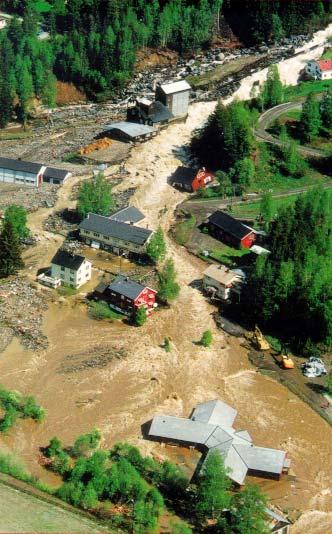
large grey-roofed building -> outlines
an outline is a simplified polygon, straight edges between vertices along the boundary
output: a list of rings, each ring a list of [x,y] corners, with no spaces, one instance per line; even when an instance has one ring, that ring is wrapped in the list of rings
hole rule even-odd
[[[11,183],[15,183],[23,185],[40,186],[44,182],[61,185],[71,174],[69,171],[46,166],[42,164],[21,160],[17,160],[8,158],[0,157],[0,182]]]
[[[121,121],[107,125],[104,130],[104,132],[113,138],[126,141],[131,141],[131,142],[144,140],[152,137],[157,131],[152,127],[147,125],[143,125],[138,123]]]
[[[129,206],[127,207],[117,211],[110,215],[109,219],[130,224],[134,224],[140,222],[145,219],[145,217],[143,213],[137,208],[133,206]]]
[[[222,455],[226,467],[230,470],[229,477],[236,483],[240,485],[244,483],[247,474],[278,478],[289,467],[290,462],[286,457],[286,453],[280,450],[254,446],[248,432],[244,430],[236,431],[232,425],[237,413],[233,408],[218,400],[199,404],[194,410],[190,419],[176,417],[164,415],[158,415],[153,418],[148,434],[151,439],[158,439],[163,441],[189,445],[194,445],[200,450],[207,454],[199,470],[203,470],[207,458],[212,451],[216,451]]]

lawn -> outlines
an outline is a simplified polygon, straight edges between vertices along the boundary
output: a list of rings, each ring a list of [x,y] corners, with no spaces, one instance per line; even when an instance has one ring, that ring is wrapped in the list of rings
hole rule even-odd
[[[233,205],[231,213],[234,217],[255,218],[260,214],[260,200],[250,202],[245,202],[242,204]],[[274,215],[282,206],[289,206],[293,205],[298,195],[292,195],[288,197],[278,198],[273,198],[271,202]]]
[[[121,320],[126,316],[110,308],[106,302],[102,301],[90,301],[88,308],[90,317],[97,320],[101,320],[106,319],[111,320]]]
[[[322,56],[321,59],[328,60],[332,60],[332,49],[327,49]]]
[[[318,80],[308,81],[302,82],[295,86],[286,86],[284,90],[284,101],[286,102],[298,99],[302,97],[306,97],[311,93],[323,93],[332,88],[332,80],[324,80],[326,81]]]
[[[209,257],[229,267],[233,267],[238,266],[242,264],[242,259],[246,256],[251,254],[250,250],[245,248],[238,249],[230,247],[224,244],[220,244],[220,248],[211,250],[209,252]]]
[[[196,219],[192,214],[188,218],[178,223],[175,227],[173,231],[174,236],[174,240],[180,245],[184,246],[189,240],[196,225]]]

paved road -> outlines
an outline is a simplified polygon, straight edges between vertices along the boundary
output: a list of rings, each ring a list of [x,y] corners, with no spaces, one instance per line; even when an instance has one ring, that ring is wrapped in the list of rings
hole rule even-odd
[[[258,124],[255,130],[255,134],[257,138],[274,145],[281,146],[285,144],[276,137],[272,135],[266,131],[269,125],[274,121],[281,115],[287,111],[300,110],[302,109],[302,105],[306,98],[302,98],[295,102],[290,102],[282,104],[268,110],[261,115],[258,121]],[[316,157],[320,157],[325,156],[324,152],[318,149],[315,149],[302,146],[299,146],[298,149],[304,156]]]

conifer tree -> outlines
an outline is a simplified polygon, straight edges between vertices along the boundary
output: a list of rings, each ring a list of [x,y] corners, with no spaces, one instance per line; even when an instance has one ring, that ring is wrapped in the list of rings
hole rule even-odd
[[[158,296],[162,301],[167,302],[174,300],[178,295],[180,291],[180,287],[176,280],[176,272],[174,267],[174,263],[172,259],[167,259],[164,265],[158,274],[159,280],[159,285]]]
[[[142,326],[146,323],[147,319],[147,312],[145,307],[144,306],[140,306],[142,307],[139,307],[135,315],[135,322],[136,326]]]
[[[265,108],[273,107],[282,103],[283,99],[283,85],[280,79],[279,71],[277,65],[273,64],[268,68],[267,79],[263,86],[262,90],[263,100]]]
[[[332,129],[332,91],[330,90],[325,93],[321,102],[320,110],[321,114],[321,118],[323,126],[328,129]]]
[[[166,253],[166,244],[163,231],[160,226],[150,240],[147,247],[147,254],[151,260],[155,263],[164,258]]]
[[[21,251],[20,246],[19,239],[10,221],[5,221],[0,236],[0,278],[4,278],[17,273],[18,270],[24,267],[23,261],[21,257]]]
[[[311,142],[318,135],[321,125],[320,109],[319,104],[315,97],[313,93],[310,93],[307,98],[303,105],[300,119],[303,138],[305,142]]]

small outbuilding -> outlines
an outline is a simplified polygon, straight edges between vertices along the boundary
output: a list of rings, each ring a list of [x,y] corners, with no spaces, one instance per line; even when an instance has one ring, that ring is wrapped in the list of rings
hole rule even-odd
[[[155,97],[156,101],[160,101],[163,105],[167,107],[174,117],[186,116],[188,112],[190,91],[191,91],[191,87],[185,80],[181,80],[166,84],[157,85],[156,90]]]
[[[71,176],[71,173],[67,170],[51,167],[40,163],[36,163],[22,160],[18,160],[2,157],[0,157],[0,182],[10,183],[22,185],[28,185],[37,187],[42,185],[44,182],[52,184],[61,185]]]
[[[241,292],[242,286],[245,280],[245,274],[242,270],[238,269],[233,270],[223,265],[212,264],[204,271],[203,280],[203,284],[204,290],[212,297],[227,300],[231,297],[231,293],[234,293],[239,296]]]
[[[183,190],[190,192],[194,192],[201,189],[211,186],[214,180],[214,176],[212,172],[207,171],[204,167],[198,171],[194,169],[187,167],[179,166],[173,174],[171,178],[171,182],[172,186],[176,187]]]
[[[140,307],[145,307],[148,316],[156,306],[156,296],[157,292],[149,287],[135,281],[123,275],[119,274],[110,285],[100,284],[95,291],[95,297],[106,302],[112,309],[129,316],[134,316]]]
[[[238,248],[244,247],[245,248],[250,248],[254,243],[256,239],[255,231],[251,228],[223,211],[217,210],[208,219],[208,226],[210,233],[212,236],[228,245]]]
[[[106,126],[103,135],[106,135],[113,139],[121,141],[130,142],[134,143],[137,142],[141,142],[151,138],[158,132],[152,127],[147,125],[141,124],[134,122],[127,122],[123,121],[121,122],[117,122]]]

